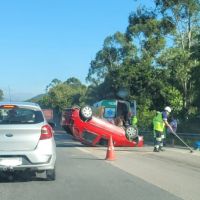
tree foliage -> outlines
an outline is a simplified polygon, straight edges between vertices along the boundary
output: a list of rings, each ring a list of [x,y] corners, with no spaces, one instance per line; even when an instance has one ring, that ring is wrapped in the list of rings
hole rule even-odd
[[[89,71],[86,79],[91,84],[87,87],[80,82],[77,78],[72,77],[63,82],[55,78],[47,87],[47,93],[39,100],[43,105],[61,110],[66,107],[76,104],[80,105],[87,103],[91,104],[102,99],[117,98],[117,92],[124,87],[128,92],[127,100],[136,100],[138,105],[139,122],[141,126],[150,126],[152,117],[156,110],[161,110],[167,105],[172,107],[175,114],[180,115],[181,117],[198,115],[200,111],[200,93],[199,89],[200,81],[200,4],[199,0],[154,0],[154,8],[139,7],[136,12],[131,13],[128,19],[128,25],[125,33],[117,32],[105,38],[102,48],[97,52],[95,58],[91,61]]]
[[[55,109],[60,112],[64,109],[68,107],[70,107],[74,105],[80,105],[84,104],[85,100],[85,96],[87,88],[87,87],[80,82],[77,78],[73,77],[70,78],[63,82],[57,79],[53,79],[49,85],[47,87],[47,92],[46,94],[41,96],[39,100],[36,101],[43,107],[46,108],[51,108]]]
[[[200,93],[198,89],[200,69],[199,61],[200,47],[199,19],[200,5],[199,0],[181,0],[177,1],[171,0],[154,0],[156,6],[152,9],[144,7],[140,7],[135,13],[131,13],[129,17],[129,23],[125,33],[118,32],[111,36],[107,37],[104,41],[103,48],[97,52],[95,59],[92,60],[87,79],[92,83],[89,87],[89,91],[88,95],[93,95],[93,99],[116,97],[117,91],[121,88],[126,88],[129,92],[129,100],[135,99],[138,103],[139,113],[146,112],[148,116],[151,115],[151,110],[161,110],[164,106],[168,105],[172,106],[175,113],[180,115],[184,113],[187,114],[200,111],[199,103],[200,97]],[[143,113],[143,118],[146,118]]]

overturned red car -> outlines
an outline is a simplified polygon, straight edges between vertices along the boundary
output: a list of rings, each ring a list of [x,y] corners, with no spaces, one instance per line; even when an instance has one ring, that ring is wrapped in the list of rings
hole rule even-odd
[[[100,145],[107,145],[110,137],[112,135],[113,142],[114,146],[119,146],[133,147],[137,146],[138,147],[142,147],[144,143],[143,140],[143,136],[139,136],[136,128],[132,126],[127,126],[126,128],[123,126],[118,126],[104,119],[94,116],[91,106],[85,106],[81,108],[79,107],[74,107],[66,109],[63,113],[61,125],[66,131],[68,133],[72,134],[76,139],[85,144],[93,146]]]

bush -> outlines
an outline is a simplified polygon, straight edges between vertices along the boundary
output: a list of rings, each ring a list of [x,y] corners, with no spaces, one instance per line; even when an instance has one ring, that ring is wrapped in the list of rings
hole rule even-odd
[[[146,106],[138,106],[138,127],[144,131],[147,130],[151,130],[153,129],[153,125],[152,122],[153,118],[156,114],[156,113],[155,109],[154,111],[148,110],[150,109]]]

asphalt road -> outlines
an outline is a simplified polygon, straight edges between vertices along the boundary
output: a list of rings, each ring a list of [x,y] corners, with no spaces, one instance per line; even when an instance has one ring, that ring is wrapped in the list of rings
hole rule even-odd
[[[161,174],[169,181],[167,171],[169,169],[169,176],[172,177],[173,165],[172,160],[176,161],[175,167],[182,168],[185,164],[183,160],[179,156],[179,160],[177,163],[176,158],[176,154],[186,156],[182,153],[178,152],[172,154],[172,158],[170,156],[170,151],[163,152],[163,155],[159,154],[155,155],[147,147],[138,149],[128,148],[120,148],[115,150],[117,161],[105,161],[106,148],[95,148],[82,146],[79,142],[72,140],[71,137],[63,132],[57,132],[55,135],[57,146],[57,177],[56,181],[46,181],[42,176],[37,178],[28,174],[18,174],[11,179],[11,178],[0,176],[0,200],[9,200],[13,199],[18,200],[67,200],[87,200],[91,199],[96,200],[123,200],[128,200],[132,199],[137,200],[169,200],[188,199],[187,197],[179,194],[179,193],[168,188],[168,181],[163,182],[163,178],[158,178]],[[196,160],[199,159],[198,154],[193,164],[196,167],[187,166],[191,173],[186,174],[186,178],[199,173],[199,170],[196,165]],[[167,168],[164,168],[166,174],[162,174],[162,169],[165,162],[169,164]],[[177,176],[175,171],[174,174],[174,181],[180,174],[179,172]],[[180,185],[185,181],[185,176],[183,179]],[[195,200],[197,195],[195,193],[193,200]],[[198,180],[199,176],[195,179],[199,184]],[[157,164],[162,164],[159,166],[155,165]]]

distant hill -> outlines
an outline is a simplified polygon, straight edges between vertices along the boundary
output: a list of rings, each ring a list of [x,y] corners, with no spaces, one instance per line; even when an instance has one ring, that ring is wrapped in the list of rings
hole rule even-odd
[[[40,99],[46,95],[47,94],[40,94],[36,96],[31,98],[32,99],[25,100],[27,101],[36,102],[40,100]]]

